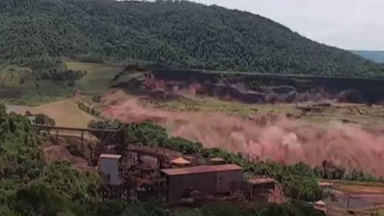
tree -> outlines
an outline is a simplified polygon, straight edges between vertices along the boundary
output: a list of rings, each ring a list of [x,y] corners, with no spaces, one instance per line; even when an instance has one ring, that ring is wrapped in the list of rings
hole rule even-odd
[[[20,188],[16,193],[15,200],[13,204],[13,208],[18,212],[23,215],[29,216],[39,215],[50,216],[54,216],[61,212],[66,211],[69,206],[69,200],[67,200],[56,192],[48,188],[47,186],[40,182],[33,182],[24,188]]]

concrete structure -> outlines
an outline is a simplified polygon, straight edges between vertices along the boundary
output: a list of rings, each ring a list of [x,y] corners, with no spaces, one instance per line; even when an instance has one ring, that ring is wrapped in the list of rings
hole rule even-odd
[[[121,161],[121,155],[109,154],[101,154],[99,158],[99,171],[101,172],[102,176],[102,183],[109,185],[117,186],[123,184],[122,170]]]
[[[32,115],[31,116],[27,116],[28,120],[29,120],[30,124],[36,124],[36,116]]]
[[[273,179],[266,177],[257,177],[255,178],[247,180],[251,187],[250,188],[250,198],[253,200],[260,202],[267,202],[270,200],[275,203],[275,200],[274,196],[276,185],[276,181]],[[273,200],[270,199],[272,198]]]
[[[243,180],[242,177],[243,169],[236,165],[230,164],[225,165],[209,166],[199,166],[182,168],[170,169],[164,169],[160,171],[166,176],[166,186],[167,190],[166,195],[167,201],[176,201],[182,199],[186,192],[190,189],[196,190],[202,193],[213,194],[222,194],[231,192],[231,182],[240,182]]]

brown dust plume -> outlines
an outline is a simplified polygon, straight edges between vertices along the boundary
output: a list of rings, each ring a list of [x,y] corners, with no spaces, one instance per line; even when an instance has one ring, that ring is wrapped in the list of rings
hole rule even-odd
[[[118,119],[124,122],[135,122],[147,120],[155,121],[166,128],[171,136],[178,136],[203,143],[207,147],[217,147],[232,151],[247,153],[260,159],[268,159],[284,163],[305,162],[313,166],[320,164],[323,160],[331,161],[338,165],[359,169],[377,175],[384,175],[384,169],[381,163],[384,159],[384,134],[373,134],[356,125],[331,122],[326,127],[310,124],[303,121],[289,119],[285,117],[270,118],[265,115],[258,115],[255,119],[249,120],[220,113],[186,112],[167,111],[141,105],[138,100],[128,97],[121,91],[103,98],[103,102],[106,106],[102,114],[105,118]]]

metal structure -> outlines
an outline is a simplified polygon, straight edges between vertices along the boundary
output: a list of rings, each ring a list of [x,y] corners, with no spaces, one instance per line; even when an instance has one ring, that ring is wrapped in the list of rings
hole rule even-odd
[[[37,124],[31,124],[32,128],[33,128],[38,131],[45,131],[49,132],[49,134],[53,135],[54,133],[56,138],[64,134],[66,135],[64,136],[68,136],[69,132],[71,134],[77,134],[81,136],[81,141],[83,144],[84,140],[84,136],[87,132],[93,135],[99,133],[103,133],[107,139],[114,136],[118,131],[119,130],[109,129],[100,129],[82,128],[64,127],[60,126],[56,126]]]
[[[102,179],[102,183],[109,185],[115,185],[115,186],[123,184],[122,171],[123,171],[122,166],[122,164],[121,155],[111,154],[101,154],[99,158],[99,165],[98,169],[101,173],[103,178]]]
[[[172,159],[177,158],[182,156],[182,154],[178,152],[169,150],[168,149],[158,148],[154,148],[142,146],[129,145],[127,149],[128,154],[130,159],[139,164],[143,163],[144,161],[149,162],[157,168],[159,169],[166,168],[170,168],[172,167],[171,162]]]
[[[125,138],[128,136],[122,128],[114,129],[99,129],[66,127],[32,124],[33,128],[38,131],[46,131],[54,137],[66,137],[75,135],[81,139],[81,143],[84,144],[85,134],[88,133],[98,139],[96,149],[94,145],[91,155],[91,162],[94,166],[99,165],[98,170],[100,174],[100,184],[99,193],[103,200],[112,199],[134,199],[145,200],[155,196],[164,198],[168,203],[175,203],[182,202],[187,198],[192,196],[195,204],[200,200],[219,200],[226,199],[241,200],[248,194],[248,198],[252,200],[264,192],[271,193],[275,182],[273,179],[255,179],[248,181],[243,180],[243,168],[233,164],[220,164],[226,161],[221,158],[215,158],[207,159],[197,155],[193,155],[185,156],[178,152],[156,147],[151,147],[136,145],[132,145],[132,141]],[[242,191],[232,185],[236,184],[246,185],[246,189]],[[181,160],[186,167],[178,168],[174,168],[180,166]],[[178,163],[174,162],[178,157]]]

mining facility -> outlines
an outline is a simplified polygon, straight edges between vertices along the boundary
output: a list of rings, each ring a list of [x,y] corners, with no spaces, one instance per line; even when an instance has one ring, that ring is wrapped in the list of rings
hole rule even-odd
[[[224,160],[220,158],[203,158],[196,155],[182,155],[178,152],[171,151],[167,149],[130,145],[125,156],[118,154],[99,154],[98,170],[100,174],[100,182],[102,186],[100,192],[103,199],[119,198],[144,200],[154,197],[159,198],[170,204],[195,203],[219,200],[252,200],[260,202],[281,202],[281,196],[279,196],[279,185],[272,179],[260,176],[244,180],[242,167],[234,164],[225,164]]]
[[[199,155],[184,155],[179,152],[157,147],[148,147],[126,140],[127,135],[118,130],[64,128],[64,127],[31,124],[36,130],[49,132],[55,140],[70,134],[78,133],[81,143],[85,142],[87,134],[95,135],[99,140],[90,157],[89,164],[97,168],[100,178],[100,184],[99,195],[104,199],[146,200],[153,198],[161,199],[170,205],[190,205],[194,206],[213,201],[237,201],[270,202],[280,203],[284,201],[279,184],[273,179],[263,176],[252,176],[244,177],[243,168],[234,164],[227,164],[223,158],[205,158]]]

